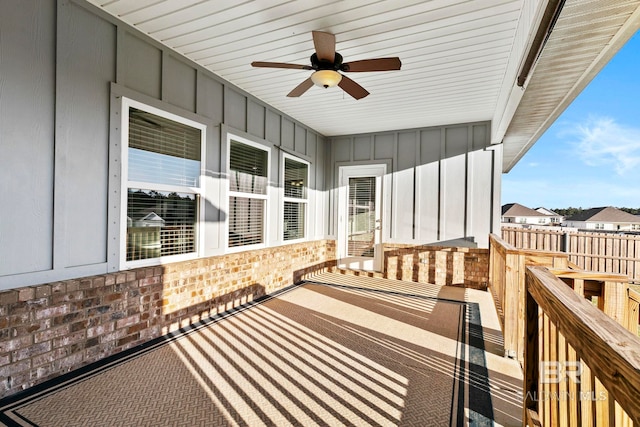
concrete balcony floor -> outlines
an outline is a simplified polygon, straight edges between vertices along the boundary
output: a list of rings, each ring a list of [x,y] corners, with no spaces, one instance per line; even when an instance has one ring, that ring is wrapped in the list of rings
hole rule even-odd
[[[45,425],[49,426],[100,425],[172,426],[345,425],[520,425],[522,372],[517,362],[503,357],[502,338],[493,300],[488,292],[333,273],[322,273],[299,285],[161,340],[127,355],[33,389],[2,403],[2,420],[10,425]]]

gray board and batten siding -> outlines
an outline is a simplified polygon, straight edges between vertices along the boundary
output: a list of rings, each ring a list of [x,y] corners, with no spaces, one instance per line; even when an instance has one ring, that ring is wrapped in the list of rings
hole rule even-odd
[[[488,234],[500,228],[500,191],[502,155],[502,145],[490,145],[490,122],[475,123],[330,138],[333,173],[329,178],[330,189],[338,179],[338,169],[342,166],[362,164],[387,164],[388,177],[382,183],[390,188],[391,206],[383,206],[383,241],[390,243],[428,244],[442,242],[464,245],[466,240],[475,242],[479,247],[488,247]],[[337,212],[333,210],[329,232],[336,234]],[[332,205],[337,206],[337,191],[333,191]]]
[[[386,163],[391,197],[382,241],[419,244],[473,237],[481,247],[499,219],[501,146],[489,146],[490,123],[485,122],[352,136],[326,138],[238,88],[87,2],[76,0],[43,1],[35,0],[7,0],[0,3],[0,198],[0,290],[112,272],[120,267],[121,158],[121,98],[125,97],[196,122],[206,124],[204,242],[203,256],[222,254],[225,249],[226,188],[225,181],[226,132],[270,147],[271,169],[268,246],[283,244],[281,221],[276,221],[282,208],[281,153],[285,152],[310,162],[308,239],[335,238],[337,209],[335,185],[339,166],[346,164]]]
[[[225,201],[222,197],[221,162],[225,131],[272,146],[271,186],[276,193],[281,191],[279,167],[280,151],[286,151],[310,162],[310,188],[319,190],[309,200],[309,238],[324,238],[328,233],[328,196],[324,193],[327,144],[323,136],[256,99],[127,25],[87,3],[79,1],[10,1],[0,2],[0,154],[0,192],[3,202],[0,208],[0,290],[10,288],[110,272],[117,268],[120,243],[120,178],[118,160],[120,95],[207,125],[206,160],[205,257],[222,253],[225,244],[222,236]],[[270,232],[270,245],[278,244],[279,231]],[[271,203],[270,216],[277,215],[278,203]]]

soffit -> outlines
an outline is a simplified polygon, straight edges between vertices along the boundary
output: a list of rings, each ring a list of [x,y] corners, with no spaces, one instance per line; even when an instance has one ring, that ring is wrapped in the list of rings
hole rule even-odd
[[[94,4],[259,99],[326,136],[333,136],[492,120],[492,143],[504,142],[503,172],[509,171],[594,76],[640,26],[639,0],[567,0],[549,40],[527,82],[524,93],[514,85],[518,69],[535,29],[545,1],[513,0],[399,0],[377,1],[351,0],[262,0],[239,2],[188,0],[88,0]],[[300,98],[289,98],[285,95],[312,73],[301,70],[252,68],[250,63],[255,60],[307,64],[314,49],[311,33],[314,29],[336,34],[337,50],[347,62],[370,58],[396,56],[402,60],[402,70],[390,72],[348,73],[372,94],[363,99],[355,100],[338,88],[325,89],[313,87]]]
[[[509,61],[524,0],[431,0],[364,1],[360,0],[307,0],[303,1],[271,0],[236,2],[189,0],[90,0],[96,5],[261,100],[326,136],[331,136],[489,120],[493,117]],[[348,75],[371,93],[367,98],[355,100],[338,88],[312,88],[300,98],[289,98],[285,95],[309,76],[312,71],[254,68],[250,64],[255,60],[307,64],[314,49],[311,33],[314,29],[336,34],[338,52],[343,55],[345,62],[381,57],[398,56],[402,62],[401,71],[353,73]]]
[[[640,27],[640,2],[636,0],[630,1],[582,0],[567,0],[559,18],[527,84],[521,101],[503,139],[503,171],[508,172],[569,105],[622,46]]]

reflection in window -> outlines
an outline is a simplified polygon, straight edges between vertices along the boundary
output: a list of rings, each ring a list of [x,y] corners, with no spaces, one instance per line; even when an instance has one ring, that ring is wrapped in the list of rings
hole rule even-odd
[[[172,192],[160,192],[152,190],[129,189],[127,201],[127,261],[175,255],[195,252],[197,205],[198,197],[193,194],[183,194]]]
[[[129,107],[129,118],[127,156],[128,171],[127,206],[126,261],[133,261],[192,253],[197,251],[197,226],[200,186],[202,130],[137,108]]]

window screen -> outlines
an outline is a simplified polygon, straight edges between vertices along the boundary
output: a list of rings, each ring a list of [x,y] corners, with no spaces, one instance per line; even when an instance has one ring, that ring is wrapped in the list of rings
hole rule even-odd
[[[199,200],[202,130],[132,107],[129,109],[128,160],[127,218],[126,253],[126,261],[134,261],[196,252],[196,236]]]
[[[229,226],[228,246],[233,247],[260,244],[265,243],[265,224],[266,198],[268,183],[268,151],[246,144],[232,140],[230,144],[229,159],[229,183],[230,187],[228,228]]]

